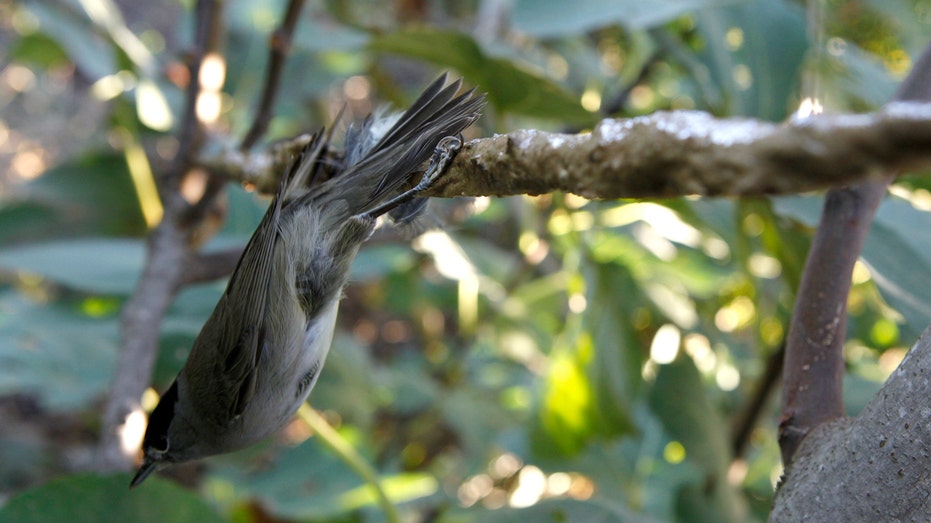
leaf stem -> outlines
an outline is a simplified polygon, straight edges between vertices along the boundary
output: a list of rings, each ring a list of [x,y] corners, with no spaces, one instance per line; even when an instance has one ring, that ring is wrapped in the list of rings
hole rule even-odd
[[[331,449],[345,463],[367,483],[374,489],[379,505],[384,512],[388,523],[398,523],[400,519],[396,508],[391,502],[382,486],[378,473],[345,438],[344,438],[314,409],[305,402],[298,410],[298,417],[312,429],[324,445]]]

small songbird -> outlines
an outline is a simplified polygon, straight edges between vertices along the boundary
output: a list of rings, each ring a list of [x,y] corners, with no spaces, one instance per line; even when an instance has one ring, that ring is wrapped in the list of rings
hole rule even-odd
[[[316,383],[331,345],[341,291],[360,245],[371,235],[378,217],[386,213],[394,222],[408,223],[422,211],[427,199],[416,197],[440,176],[461,146],[461,132],[478,118],[485,101],[472,90],[458,96],[461,80],[446,86],[445,74],[432,83],[404,113],[370,118],[348,129],[343,152],[336,151],[323,131],[316,133],[285,176],[264,217],[248,243],[222,297],[196,339],[186,363],[151,414],[143,443],[144,459],[130,486],[138,486],[158,467],[242,449],[281,429],[292,417]]]

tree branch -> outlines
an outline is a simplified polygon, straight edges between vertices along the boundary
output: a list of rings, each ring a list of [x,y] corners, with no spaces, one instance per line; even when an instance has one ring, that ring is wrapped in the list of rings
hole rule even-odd
[[[927,521],[931,510],[931,460],[931,427],[927,402],[931,392],[931,331],[926,331],[867,407],[855,419],[841,418],[813,428],[809,436],[803,440],[776,496],[769,522],[828,521]]]
[[[269,53],[267,69],[259,106],[256,112],[254,121],[239,146],[239,151],[247,151],[264,135],[271,119],[274,100],[277,95],[284,64],[292,44],[292,36],[305,0],[290,0],[281,24],[272,34],[269,41]]]
[[[842,382],[844,373],[843,349],[846,331],[846,306],[853,268],[860,252],[874,214],[892,178],[888,177],[847,188],[833,189],[827,193],[821,220],[810,249],[798,292],[787,339],[782,409],[779,430],[779,440],[784,464],[789,464],[801,440],[817,425],[844,415]]]
[[[184,286],[216,280],[228,276],[233,272],[244,249],[244,245],[216,252],[191,254],[184,264],[184,273],[181,277],[181,286]]]
[[[216,0],[198,0],[195,9],[195,41],[189,63],[190,77],[179,134],[180,147],[170,169],[156,180],[165,210],[162,220],[149,236],[146,264],[132,296],[124,306],[120,327],[121,349],[114,374],[114,378],[104,410],[96,466],[102,470],[124,470],[130,465],[135,449],[125,448],[124,439],[128,444],[127,421],[132,413],[140,410],[139,401],[149,382],[157,353],[161,320],[183,279],[184,263],[190,255],[190,238],[193,227],[182,223],[182,217],[189,214],[190,206],[180,195],[180,180],[188,171],[203,142],[204,129],[196,114],[196,101],[200,92],[199,75],[204,56],[218,47],[220,31],[220,18],[223,2]]]
[[[695,194],[710,196],[743,196],[773,194],[794,194],[857,182],[881,172],[931,166],[931,104],[895,103],[875,113],[859,115],[825,115],[776,124],[748,119],[717,119],[705,113],[690,111],[666,112],[630,119],[605,119],[588,134],[560,134],[525,129],[466,143],[445,175],[424,195],[438,197],[533,194],[564,191],[595,199],[632,198],[663,198]],[[282,172],[307,140],[300,137],[287,143],[278,144],[265,153],[246,154],[233,149],[200,161],[203,166],[232,178],[254,184],[264,191],[273,191]]]
[[[657,66],[661,64],[665,55],[664,51],[661,49],[654,52],[643,64],[636,78],[613,97],[609,99],[601,106],[600,113],[606,116],[611,116],[622,111],[629,100],[631,94],[636,87],[647,80]]]
[[[763,414],[767,403],[772,393],[776,388],[782,374],[785,352],[785,342],[777,350],[768,357],[763,373],[755,385],[745,406],[734,419],[731,432],[731,446],[735,459],[743,456],[757,422]]]
[[[784,465],[788,468],[801,441],[817,426],[844,415],[843,403],[844,345],[846,330],[846,307],[854,264],[859,256],[875,212],[894,176],[889,173],[906,166],[887,165],[883,177],[858,183],[850,187],[834,188],[827,193],[821,220],[806,261],[787,338],[782,409],[779,430],[779,441]],[[894,97],[897,102],[931,100],[931,45],[924,52]],[[903,106],[893,103],[884,112],[899,112]],[[834,168],[843,170],[846,166],[840,159]]]

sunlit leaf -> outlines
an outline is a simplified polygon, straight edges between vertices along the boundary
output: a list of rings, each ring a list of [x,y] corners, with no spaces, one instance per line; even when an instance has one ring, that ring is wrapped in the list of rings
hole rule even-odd
[[[633,427],[629,416],[627,389],[633,390],[635,386],[624,374],[630,370],[624,363],[622,339],[596,346],[591,333],[571,326],[561,334],[551,357],[538,415],[540,424],[532,434],[535,452],[542,456],[575,455],[593,438],[607,438],[632,431]],[[607,341],[602,336],[599,341]]]
[[[595,420],[591,417],[596,412],[594,395],[586,373],[586,366],[591,360],[591,344],[589,340],[584,351],[565,347],[550,358],[550,367],[545,384],[545,390],[540,411],[540,428],[536,438],[537,442],[535,446],[538,452],[545,455],[557,454],[570,455],[577,453],[596,432]]]
[[[165,96],[158,85],[154,81],[142,78],[136,88],[136,106],[137,112],[140,122],[152,129],[159,131],[166,131],[171,129],[174,118],[171,109]]]
[[[21,37],[10,50],[9,58],[17,62],[38,64],[43,67],[48,67],[67,62],[69,58],[64,49],[62,49],[58,42],[49,36],[39,33],[35,33]]]

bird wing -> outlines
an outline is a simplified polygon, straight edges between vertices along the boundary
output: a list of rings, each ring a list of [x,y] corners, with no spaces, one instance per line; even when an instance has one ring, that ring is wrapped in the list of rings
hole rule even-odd
[[[265,349],[266,317],[270,293],[273,286],[275,250],[278,243],[280,222],[286,193],[299,162],[295,162],[295,167],[289,170],[282,179],[277,192],[261,222],[250,239],[231,277],[216,316],[219,336],[215,341],[218,350],[225,352],[214,359],[216,371],[220,377],[220,390],[226,393],[222,398],[215,398],[214,402],[226,401],[225,409],[219,409],[227,421],[232,421],[242,414],[254,395],[259,371],[259,362]]]

